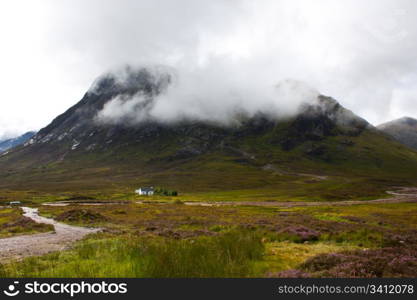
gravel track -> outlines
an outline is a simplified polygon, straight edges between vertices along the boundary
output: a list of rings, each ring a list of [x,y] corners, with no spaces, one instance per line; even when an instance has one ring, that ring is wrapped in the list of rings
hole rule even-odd
[[[25,235],[0,239],[0,261],[3,262],[8,261],[11,259],[17,259],[29,256],[42,255],[54,251],[65,250],[74,242],[81,239],[89,234],[98,232],[101,229],[73,226],[61,223],[49,218],[39,216],[37,208],[21,207],[24,213],[23,215],[30,218],[37,223],[42,223],[54,225],[55,230],[54,232]]]

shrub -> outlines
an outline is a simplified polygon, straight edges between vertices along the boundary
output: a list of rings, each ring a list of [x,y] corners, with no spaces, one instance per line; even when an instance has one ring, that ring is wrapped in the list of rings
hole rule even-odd
[[[178,196],[178,192],[175,190],[169,190],[164,188],[158,187],[159,188],[155,188],[154,193],[154,194],[158,195],[169,196]]]
[[[320,233],[313,229],[305,227],[305,226],[298,225],[296,226],[290,226],[278,232],[279,236],[283,239],[291,240],[291,241],[300,243],[301,242],[312,241],[316,241],[320,238]]]
[[[300,269],[311,273],[315,276],[324,277],[398,277],[414,277],[417,271],[417,249],[400,247],[394,247],[392,248],[387,248],[367,250],[360,250],[342,253],[332,254],[322,254],[308,260],[300,266]]]
[[[79,222],[94,223],[106,221],[106,217],[105,217],[98,213],[88,209],[71,209],[73,210],[68,210],[62,213],[56,217],[56,221]]]

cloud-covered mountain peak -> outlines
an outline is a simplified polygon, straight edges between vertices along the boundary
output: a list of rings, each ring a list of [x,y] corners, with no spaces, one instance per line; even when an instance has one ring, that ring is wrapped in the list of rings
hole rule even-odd
[[[172,81],[174,77],[173,69],[161,66],[133,67],[127,65],[117,70],[105,73],[97,78],[88,91],[89,94],[102,95],[109,94],[113,95],[118,94],[132,95],[141,92],[150,95],[155,95],[160,93],[167,88]]]
[[[384,132],[403,144],[417,150],[417,120],[413,118],[409,117],[404,117],[399,119],[398,119],[382,124],[377,127],[380,130]]]

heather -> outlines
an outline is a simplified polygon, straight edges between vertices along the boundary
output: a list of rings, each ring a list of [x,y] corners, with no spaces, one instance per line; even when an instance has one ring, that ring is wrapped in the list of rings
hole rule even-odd
[[[70,249],[36,257],[30,257],[17,261],[2,261],[0,275],[4,277],[152,277],[415,277],[417,273],[417,208],[415,203],[365,204],[346,206],[283,207],[230,206],[192,206],[169,200],[165,202],[159,201],[143,203],[130,202],[101,205],[80,203],[67,206],[39,206],[41,215],[59,219],[65,223],[91,227],[100,227],[103,231],[77,243]]]
[[[305,276],[312,277],[352,278],[385,277],[416,277],[417,273],[417,248],[415,245],[412,247],[396,247],[348,252],[324,254],[312,258],[300,265],[298,270],[285,271],[279,274],[282,277],[301,277]]]

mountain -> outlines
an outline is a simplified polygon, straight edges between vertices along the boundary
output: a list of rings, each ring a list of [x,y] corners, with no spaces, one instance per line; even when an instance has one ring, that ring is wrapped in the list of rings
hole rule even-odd
[[[25,143],[31,139],[36,133],[37,132],[31,131],[30,132],[26,132],[26,133],[22,135],[17,137],[4,140],[0,141],[0,152],[3,152],[9,149]]]
[[[155,96],[166,91],[174,79],[170,71],[142,68],[137,70],[128,69],[123,78],[110,73],[100,77],[78,103],[56,118],[46,127],[41,130],[26,144],[13,149],[6,155],[0,156],[0,188],[29,189],[51,191],[112,191],[115,195],[142,185],[164,186],[178,190],[182,193],[218,192],[234,195],[231,191],[240,191],[244,194],[256,193],[258,199],[271,197],[286,196],[298,199],[344,199],[381,194],[386,188],[395,185],[409,185],[414,183],[417,166],[417,153],[394,141],[330,97],[321,95],[314,101],[301,105],[296,115],[283,118],[276,118],[268,112],[260,111],[253,115],[238,112],[229,125],[186,118],[171,123],[163,122],[147,117],[147,111],[154,106]],[[101,122],[98,117],[106,104],[116,99],[124,104],[136,95],[140,95],[140,101],[134,103],[135,109],[144,116],[141,122]]]
[[[377,128],[395,139],[401,143],[413,149],[417,150],[417,120],[413,118],[408,117],[404,117],[399,119],[388,122],[377,126]]]

